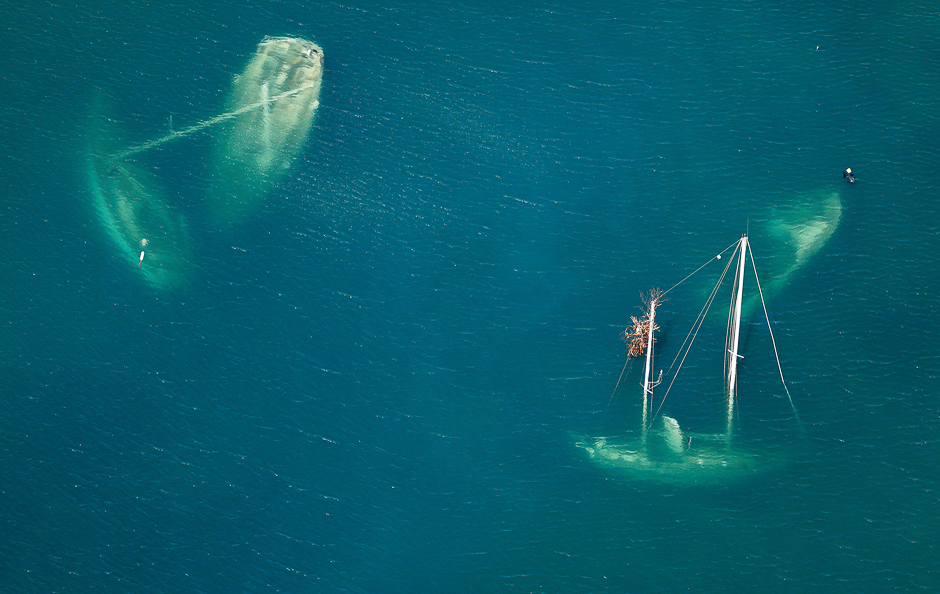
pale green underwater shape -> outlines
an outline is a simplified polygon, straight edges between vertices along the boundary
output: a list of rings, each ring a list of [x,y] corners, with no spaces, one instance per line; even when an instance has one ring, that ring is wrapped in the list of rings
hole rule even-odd
[[[824,247],[840,224],[842,215],[842,204],[839,191],[825,190],[803,195],[796,205],[778,209],[767,225],[767,232],[774,239],[783,243],[783,250],[788,251],[789,265],[785,270],[775,275],[765,288],[765,292],[771,294],[778,293],[792,278],[801,269]]]
[[[185,285],[193,272],[193,248],[187,221],[183,215],[172,208],[153,175],[129,159],[117,160],[110,157],[119,146],[126,146],[121,131],[113,119],[107,116],[104,100],[99,96],[92,104],[85,156],[85,174],[96,212],[108,237],[118,249],[121,258],[152,286],[159,289],[173,289]],[[139,261],[141,251],[145,252],[145,260]]]
[[[306,142],[318,107],[323,73],[323,50],[315,43],[298,38],[267,38],[259,44],[256,53],[240,75],[236,77],[226,103],[226,111],[238,113],[220,125],[215,152],[211,166],[211,184],[208,192],[211,210],[219,223],[224,226],[241,221],[260,204],[289,169],[294,159]],[[258,104],[261,109],[245,109]]]
[[[592,465],[613,476],[632,480],[656,482],[675,486],[720,485],[753,477],[763,472],[784,466],[786,459],[774,453],[749,450],[728,440],[726,434],[684,434],[674,419],[664,416],[660,427],[648,431],[646,444],[639,438],[592,437],[573,435],[576,447],[585,452]]]

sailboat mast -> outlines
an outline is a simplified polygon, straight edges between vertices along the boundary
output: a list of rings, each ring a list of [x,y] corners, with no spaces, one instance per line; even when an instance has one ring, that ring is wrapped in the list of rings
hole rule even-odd
[[[728,414],[727,429],[729,437],[732,429],[734,402],[736,390],[738,353],[740,333],[740,323],[743,295],[743,286],[746,254],[748,250],[748,240],[746,235],[741,238],[739,243],[740,249],[739,269],[735,284],[735,302],[733,314],[730,351],[730,359],[728,369]]]
[[[651,392],[650,381],[652,369],[652,355],[654,340],[655,317],[656,299],[651,297],[649,307],[647,347],[646,352],[646,362],[644,375],[643,394],[642,433],[642,439],[644,444],[646,443],[648,424],[648,418],[649,402],[652,396]]]

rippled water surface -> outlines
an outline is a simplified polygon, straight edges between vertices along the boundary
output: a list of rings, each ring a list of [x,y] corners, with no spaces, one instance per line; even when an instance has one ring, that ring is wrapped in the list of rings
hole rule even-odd
[[[667,3],[590,2],[573,4],[338,3],[87,3],[83,6],[4,5],[2,152],[0,414],[0,590],[12,592],[95,591],[474,592],[867,592],[937,590],[940,428],[937,287],[940,205],[934,171],[940,152],[940,12],[935,5],[877,2],[860,9],[807,2]],[[661,483],[595,466],[574,445],[573,435],[614,436],[635,429],[637,369],[611,400],[624,360],[619,334],[650,286],[671,286],[747,231],[771,292],[768,305],[781,362],[805,431],[796,428],[757,314],[747,320],[737,430],[741,441],[772,449],[786,462],[739,480],[698,485]],[[101,219],[87,175],[95,109],[125,136],[108,142],[139,143],[220,114],[230,85],[265,36],[301,36],[322,45],[326,58],[320,104],[309,139],[287,175],[242,224],[223,228],[212,215],[210,158],[219,140],[210,131],[134,157],[162,217],[187,220],[187,274],[177,287],[158,286],[117,248]],[[702,361],[662,408],[691,431],[716,431],[722,424],[721,377]],[[709,285],[693,281],[660,314],[662,352],[681,342]],[[841,212],[826,241],[791,271],[799,246],[791,233],[834,202]],[[848,166],[859,178],[851,187],[840,174]]]

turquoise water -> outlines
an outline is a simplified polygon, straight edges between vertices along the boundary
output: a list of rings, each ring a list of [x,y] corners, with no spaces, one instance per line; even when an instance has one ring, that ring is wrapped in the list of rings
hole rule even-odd
[[[4,14],[2,151],[0,425],[0,585],[2,591],[672,592],[927,591],[939,589],[938,453],[938,185],[934,176],[940,133],[940,12],[935,5],[880,2],[856,9],[823,3],[737,3],[464,5],[453,3],[222,3],[5,6]],[[625,393],[607,405],[624,361],[620,334],[647,288],[672,285],[750,227],[753,249],[772,271],[786,268],[767,228],[832,191],[842,203],[841,223],[825,245],[768,303],[782,361],[806,434],[796,432],[766,354],[747,355],[741,374],[740,432],[787,453],[790,463],[744,481],[701,487],[663,485],[602,472],[574,448],[569,434],[610,435],[633,427]],[[97,217],[83,167],[90,105],[101,92],[132,143],[218,115],[229,87],[265,35],[298,35],[318,42],[327,55],[320,109],[306,147],[278,189],[235,230],[216,226],[206,200],[213,135],[168,144],[136,161],[160,179],[170,208],[187,216],[196,260],[187,285],[171,291],[152,286],[114,246]],[[705,372],[665,407],[686,426],[712,429],[721,409],[707,402],[716,389]],[[663,347],[698,311],[693,298],[673,299]],[[843,168],[852,167],[860,182],[843,184]]]

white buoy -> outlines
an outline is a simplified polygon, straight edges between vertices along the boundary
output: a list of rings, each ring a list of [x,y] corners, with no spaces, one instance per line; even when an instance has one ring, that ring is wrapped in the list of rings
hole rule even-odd
[[[142,267],[142,263],[144,259],[145,255],[145,251],[141,251],[139,259],[139,267]]]

